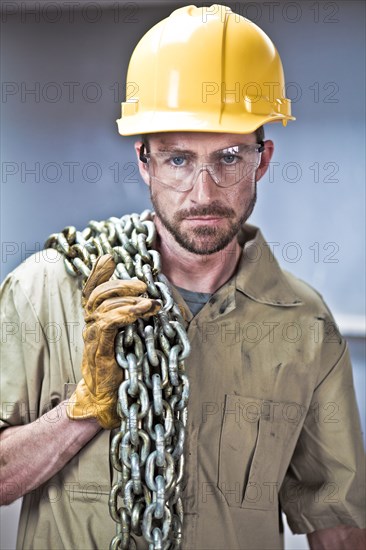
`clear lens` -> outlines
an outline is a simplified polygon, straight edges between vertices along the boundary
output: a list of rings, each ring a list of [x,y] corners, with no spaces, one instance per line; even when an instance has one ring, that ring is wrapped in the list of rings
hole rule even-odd
[[[214,152],[208,158],[196,157],[190,153],[175,151],[152,153],[147,154],[150,174],[152,178],[163,185],[174,189],[181,192],[191,190],[199,174],[203,172],[205,177],[211,177],[217,185],[224,188],[232,186],[249,176],[256,170],[259,164],[260,155],[259,150],[260,145],[254,144],[252,145],[241,145],[235,146]]]

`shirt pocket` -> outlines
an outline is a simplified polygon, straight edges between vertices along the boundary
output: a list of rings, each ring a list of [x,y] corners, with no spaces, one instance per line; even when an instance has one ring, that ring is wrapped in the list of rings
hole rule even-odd
[[[303,408],[298,404],[279,401],[273,401],[235,395],[226,395],[219,445],[219,459],[218,488],[229,506],[247,509],[266,510],[275,510],[278,506],[278,492],[289,463],[296,441],[300,420],[303,416]]]

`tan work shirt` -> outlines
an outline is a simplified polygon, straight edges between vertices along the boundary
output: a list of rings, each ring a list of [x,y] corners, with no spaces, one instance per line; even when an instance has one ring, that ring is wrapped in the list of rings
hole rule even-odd
[[[322,299],[312,288],[280,268],[257,228],[247,225],[240,238],[245,245],[237,273],[215,293],[195,317],[186,309],[192,352],[186,363],[191,389],[186,450],[184,549],[271,549],[284,547],[280,509],[284,510],[291,528],[298,534],[343,524],[363,527],[363,451],[359,419],[346,343],[339,334],[329,311]],[[71,393],[79,379],[83,346],[81,296],[77,281],[66,274],[61,257],[49,250],[30,257],[5,280],[2,290],[2,426],[22,425],[33,421],[48,411],[49,422],[57,422],[53,407]],[[116,526],[109,515],[108,500],[111,478],[108,454],[111,432],[103,430],[56,475],[41,487],[24,497],[17,547],[31,549],[107,549]],[[185,305],[176,290],[176,300]],[[137,547],[148,548],[142,540]]]

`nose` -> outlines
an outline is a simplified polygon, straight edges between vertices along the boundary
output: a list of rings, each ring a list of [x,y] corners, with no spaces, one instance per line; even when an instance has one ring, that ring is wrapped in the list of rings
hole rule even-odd
[[[197,173],[193,182],[193,188],[190,193],[190,197],[191,201],[200,204],[206,204],[210,203],[218,193],[219,189],[216,183],[216,178],[214,173],[212,169],[208,166],[203,166]]]

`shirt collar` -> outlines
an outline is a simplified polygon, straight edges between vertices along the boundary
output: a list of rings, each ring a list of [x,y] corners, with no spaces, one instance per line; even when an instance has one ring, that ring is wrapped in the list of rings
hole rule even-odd
[[[201,311],[197,314],[197,318],[212,321],[229,313],[236,308],[236,290],[257,302],[273,306],[290,307],[301,305],[302,301],[292,288],[265,240],[259,228],[248,224],[244,224],[238,236],[238,240],[243,250],[236,274],[213,294]],[[184,300],[176,288],[172,285],[172,295],[180,308],[186,322],[190,324],[193,318],[192,314]]]
[[[235,285],[236,289],[255,301],[266,304],[276,306],[294,306],[301,305],[302,301],[291,286],[288,280],[271,251],[259,228],[249,224],[245,224],[240,232],[238,236],[239,243],[243,246],[243,251],[235,277]]]

